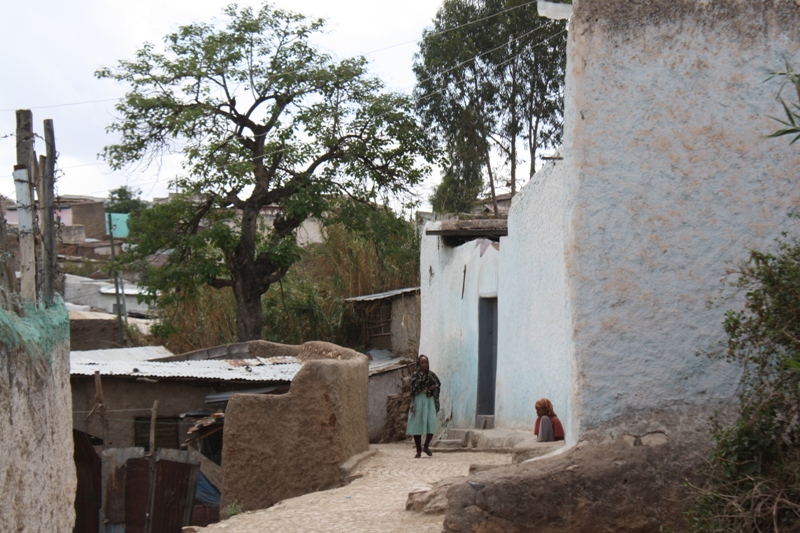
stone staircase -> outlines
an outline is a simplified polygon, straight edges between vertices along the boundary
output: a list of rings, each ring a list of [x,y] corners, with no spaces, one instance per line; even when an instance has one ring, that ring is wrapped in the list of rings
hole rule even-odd
[[[458,429],[452,428],[447,430],[443,436],[432,443],[431,447],[437,452],[456,452],[473,451],[507,453],[512,454],[512,463],[518,463],[553,452],[564,445],[564,441],[550,442],[537,442],[536,437],[532,432],[506,429]]]

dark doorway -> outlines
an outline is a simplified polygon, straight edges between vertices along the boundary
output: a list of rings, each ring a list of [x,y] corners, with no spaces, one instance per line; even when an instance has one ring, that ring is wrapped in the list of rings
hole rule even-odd
[[[479,337],[476,427],[481,428],[494,428],[496,370],[497,366],[497,326],[498,322],[497,309],[497,298],[479,298]]]

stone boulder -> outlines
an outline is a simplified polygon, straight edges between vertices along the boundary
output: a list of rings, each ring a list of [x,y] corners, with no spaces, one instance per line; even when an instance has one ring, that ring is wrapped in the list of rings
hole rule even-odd
[[[564,453],[491,470],[452,485],[448,492],[444,531],[465,533],[570,532],[658,532],[661,526],[678,531],[684,530],[683,513],[690,505],[690,496],[684,481],[699,482],[697,471],[710,449],[709,413],[661,413],[642,425],[633,421],[602,428],[585,435],[585,440]]]

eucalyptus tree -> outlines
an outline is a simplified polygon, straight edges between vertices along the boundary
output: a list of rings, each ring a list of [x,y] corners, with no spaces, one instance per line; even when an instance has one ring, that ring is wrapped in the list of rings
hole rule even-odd
[[[294,232],[308,217],[321,217],[336,198],[351,197],[367,203],[406,193],[423,178],[435,154],[413,112],[411,98],[385,91],[382,82],[368,74],[364,58],[337,60],[317,50],[309,40],[325,23],[264,4],[260,9],[228,7],[221,22],[188,24],[165,37],[163,50],[146,42],[131,60],[122,60],[113,68],[100,68],[95,76],[127,84],[129,91],[116,107],[119,117],[108,127],[120,140],[104,149],[103,155],[113,169],[159,160],[166,153],[180,153],[183,172],[170,183],[185,194],[174,201],[140,213],[130,224],[135,247],[127,259],[144,267],[143,282],[152,295],[168,298],[185,294],[204,284],[232,288],[237,304],[237,334],[242,341],[260,338],[262,327],[261,297],[300,256]],[[166,265],[153,267],[146,258],[159,252],[166,253]],[[262,215],[268,205],[278,213],[270,225]]]
[[[566,38],[565,22],[539,18],[535,1],[517,0],[445,0],[434,18],[432,27],[424,32],[414,66],[418,82],[414,93],[420,115],[453,160],[461,157],[463,164],[453,165],[453,169],[473,170],[475,156],[479,154],[494,199],[496,178],[493,162],[499,156],[501,162],[508,166],[508,183],[513,195],[517,187],[517,165],[521,159],[518,142],[524,140],[529,160],[529,179],[535,172],[535,164],[539,150],[556,146],[561,142]],[[458,178],[449,180],[455,187],[468,187],[475,179],[463,172]]]

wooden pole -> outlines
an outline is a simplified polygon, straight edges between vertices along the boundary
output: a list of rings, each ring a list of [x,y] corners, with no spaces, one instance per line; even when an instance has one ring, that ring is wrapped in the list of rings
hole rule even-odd
[[[14,176],[18,207],[18,211],[20,219],[19,223],[21,294],[23,301],[27,300],[35,304],[36,296],[35,243],[33,233],[33,219],[31,213],[33,206],[33,198],[32,173],[36,164],[33,151],[34,141],[32,112],[28,110],[16,110],[16,163]]]
[[[99,371],[96,371],[94,375],[96,391],[96,399],[98,406],[97,410],[100,417],[103,431],[103,448],[104,450],[108,448],[109,432],[108,423],[104,401],[101,379]]]
[[[46,148],[45,162],[41,169],[43,177],[43,186],[40,192],[43,206],[43,224],[44,228],[43,235],[44,248],[46,254],[43,260],[44,270],[44,300],[48,306],[52,303],[55,291],[54,287],[57,261],[56,234],[54,215],[54,193],[56,150],[53,119],[45,119],[44,124],[44,129]]]
[[[8,311],[18,312],[15,295],[16,293],[16,282],[12,265],[13,259],[9,251],[7,237],[7,231],[5,217],[5,210],[1,201],[0,204],[0,307]]]
[[[20,291],[23,302],[26,301],[36,304],[35,242],[33,231],[33,200],[30,195],[28,168],[23,165],[15,165],[13,174],[17,198],[18,216],[18,227],[20,250]]]
[[[39,301],[44,301],[44,276],[46,256],[45,244],[43,239],[44,227],[43,211],[44,207],[42,195],[44,190],[43,171],[46,157],[44,155],[38,156],[34,150],[34,161],[36,161],[33,174],[33,183],[36,196],[34,215],[35,216],[34,225],[36,229],[34,236],[36,248],[36,266],[37,294]]]
[[[153,524],[152,520],[155,496],[156,482],[156,453],[155,432],[158,408],[158,400],[155,400],[152,408],[151,415],[149,442],[150,472],[150,482],[148,498],[148,506],[147,515],[145,523],[145,533],[153,533]]]
[[[152,456],[155,452],[155,432],[157,416],[158,406],[158,400],[155,400],[152,409],[151,414],[151,418],[149,438],[149,451]]]

